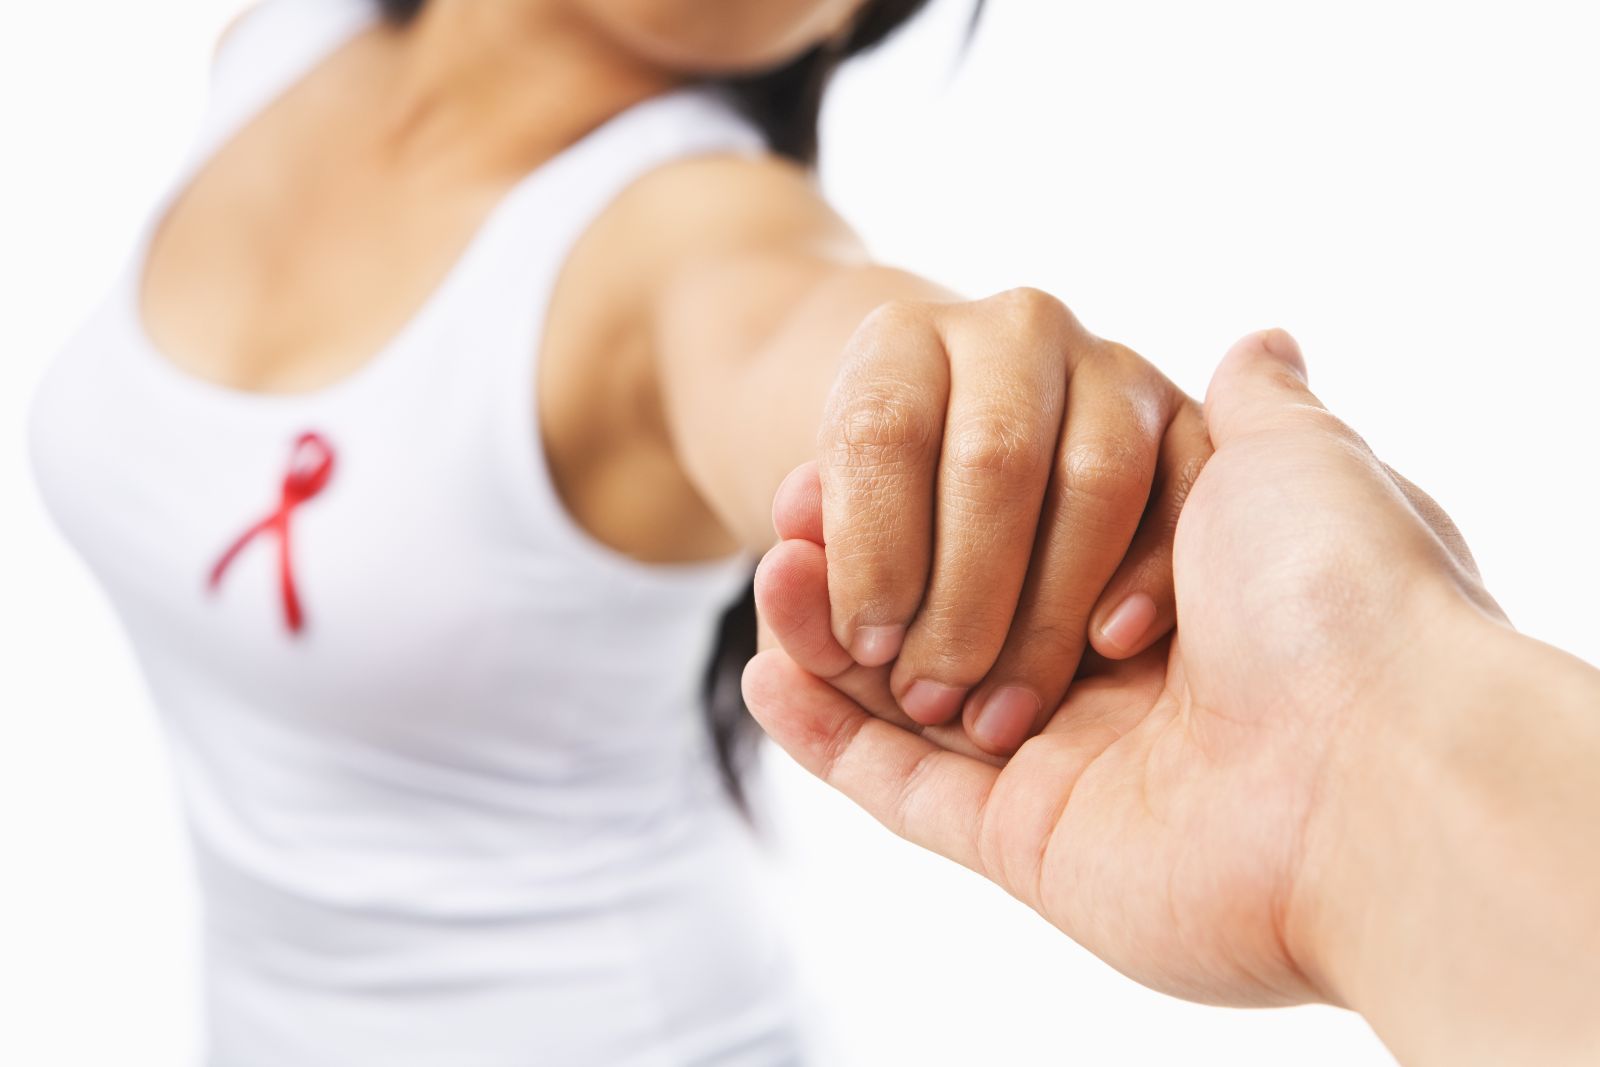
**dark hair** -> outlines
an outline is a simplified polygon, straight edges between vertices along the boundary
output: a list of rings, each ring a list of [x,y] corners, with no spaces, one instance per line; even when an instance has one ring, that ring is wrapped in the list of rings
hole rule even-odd
[[[846,60],[881,43],[925,6],[928,0],[868,0],[844,37],[818,45],[781,67],[772,70],[708,80],[707,84],[723,89],[736,107],[760,129],[771,151],[808,167],[817,163],[818,127],[824,93],[838,67]],[[753,586],[747,586],[741,599],[726,611],[719,622],[713,653],[704,678],[703,692],[708,726],[722,782],[735,803],[748,814],[747,798],[742,785],[760,735],[742,699],[741,674],[757,648],[757,626]],[[384,16],[394,23],[407,23],[421,11],[427,0],[376,0]],[[974,26],[983,1],[976,0]]]

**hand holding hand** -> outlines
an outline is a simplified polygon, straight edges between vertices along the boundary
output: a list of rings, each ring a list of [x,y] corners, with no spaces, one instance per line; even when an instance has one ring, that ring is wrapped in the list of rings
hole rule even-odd
[[[825,626],[834,568],[857,560],[857,541],[839,553],[803,472],[785,486],[777,511],[785,541],[762,563],[757,598],[784,651],[765,651],[746,670],[746,695],[758,720],[798,761],[849,795],[896,832],[990,877],[1123,972],[1159,989],[1210,1003],[1271,1004],[1341,996],[1319,969],[1322,901],[1305,887],[1307,871],[1331,862],[1347,793],[1363,780],[1362,762],[1386,716],[1438,677],[1431,669],[1471,651],[1497,612],[1457,531],[1436,504],[1385,466],[1308,392],[1299,350],[1285,333],[1266,333],[1240,342],[1217,370],[1205,414],[1217,451],[1190,492],[1177,527],[1174,562],[1179,630],[1171,640],[1123,662],[1094,661],[1042,730],[1001,767],[975,757],[949,731],[902,729],[869,714],[862,703],[885,699],[848,668]],[[1002,495],[974,507],[960,551],[977,554],[974,580],[1002,584],[991,558],[1000,537],[977,527],[1010,529]],[[1006,647],[1023,661],[1056,654],[1076,668],[1077,655],[1057,621],[1019,615]],[[1082,584],[1085,564],[1069,561],[1076,535],[1099,527],[1080,524],[1028,572],[1035,587],[1054,581],[1038,567],[1060,569]],[[1046,672],[1054,693],[1071,673]],[[848,603],[890,603],[886,591]],[[921,672],[896,667],[895,684]],[[905,588],[921,593],[914,573]]]
[[[939,727],[960,716],[973,752],[1008,755],[1040,726],[1065,693],[1089,642],[1105,657],[1127,657],[1148,648],[1173,626],[1172,539],[1179,508],[1211,450],[1198,407],[1138,355],[1089,334],[1057,300],[1035,290],[1018,290],[970,303],[889,304],[863,323],[850,345],[820,432],[820,463],[787,485],[776,510],[781,536],[829,546],[825,567],[818,552],[789,547],[786,567],[814,570],[828,622],[802,639],[816,646],[807,663],[889,721]],[[959,728],[939,731],[954,744]]]

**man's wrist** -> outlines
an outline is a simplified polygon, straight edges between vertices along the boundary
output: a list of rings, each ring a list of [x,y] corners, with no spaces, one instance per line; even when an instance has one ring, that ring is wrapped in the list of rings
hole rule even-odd
[[[1381,696],[1351,714],[1354,720],[1330,758],[1326,790],[1309,824],[1291,946],[1310,978],[1330,999],[1361,1011],[1404,1062],[1503,1062],[1513,1052],[1556,1064],[1565,1051],[1595,1040],[1600,1001],[1600,853],[1593,841],[1600,797],[1600,673],[1491,620],[1463,601],[1435,604],[1432,620]]]

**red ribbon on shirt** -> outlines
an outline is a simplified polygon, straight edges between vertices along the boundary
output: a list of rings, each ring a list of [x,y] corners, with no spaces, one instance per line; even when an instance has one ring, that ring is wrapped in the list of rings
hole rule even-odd
[[[315,432],[305,432],[297,438],[291,451],[289,465],[282,482],[280,502],[276,510],[247,529],[222,555],[210,572],[208,587],[213,592],[218,588],[225,573],[236,557],[258,536],[270,533],[275,534],[278,542],[279,574],[286,626],[292,634],[298,634],[304,626],[304,617],[294,577],[290,531],[291,516],[297,508],[320,493],[330,480],[334,463],[334,451],[324,438]]]

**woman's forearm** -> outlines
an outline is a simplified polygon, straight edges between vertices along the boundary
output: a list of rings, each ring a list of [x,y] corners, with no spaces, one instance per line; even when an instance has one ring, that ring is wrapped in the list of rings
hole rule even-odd
[[[970,302],[910,273],[875,265],[819,199],[784,175],[746,175],[715,198],[697,188],[707,219],[664,264],[650,315],[669,448],[706,508],[742,546],[765,551],[775,540],[773,496],[786,477],[808,463],[823,505],[815,542],[826,543],[829,653],[870,671],[893,664],[878,710],[931,727],[960,722],[976,748],[996,757],[1016,751],[1065,693],[1087,647],[1113,659],[1136,655],[1168,633],[1175,618],[1171,549],[1179,507],[1211,451],[1198,406],[1137,353],[1090,333],[1058,298],[1020,287]],[[757,224],[721,242],[705,236],[728,224],[723,201],[745,203]],[[793,197],[781,211],[750,194],[769,178]]]
[[[748,549],[764,550],[773,540],[770,512],[774,491],[792,468],[816,456],[818,432],[826,402],[850,338],[875,309],[890,301],[954,299],[953,295],[916,275],[886,267],[786,255],[740,257],[689,281],[702,292],[675,292],[680,311],[669,320],[663,390],[680,460],[717,515]],[[735,313],[710,313],[726,304],[737,293]]]
[[[1396,705],[1374,713],[1341,773],[1342,803],[1327,806],[1337,820],[1312,837],[1316,856],[1301,894],[1313,943],[1306,957],[1318,962],[1326,987],[1365,1016],[1404,1064],[1600,1063],[1600,826],[1600,671],[1495,623],[1473,619],[1413,665],[1417,685]]]

